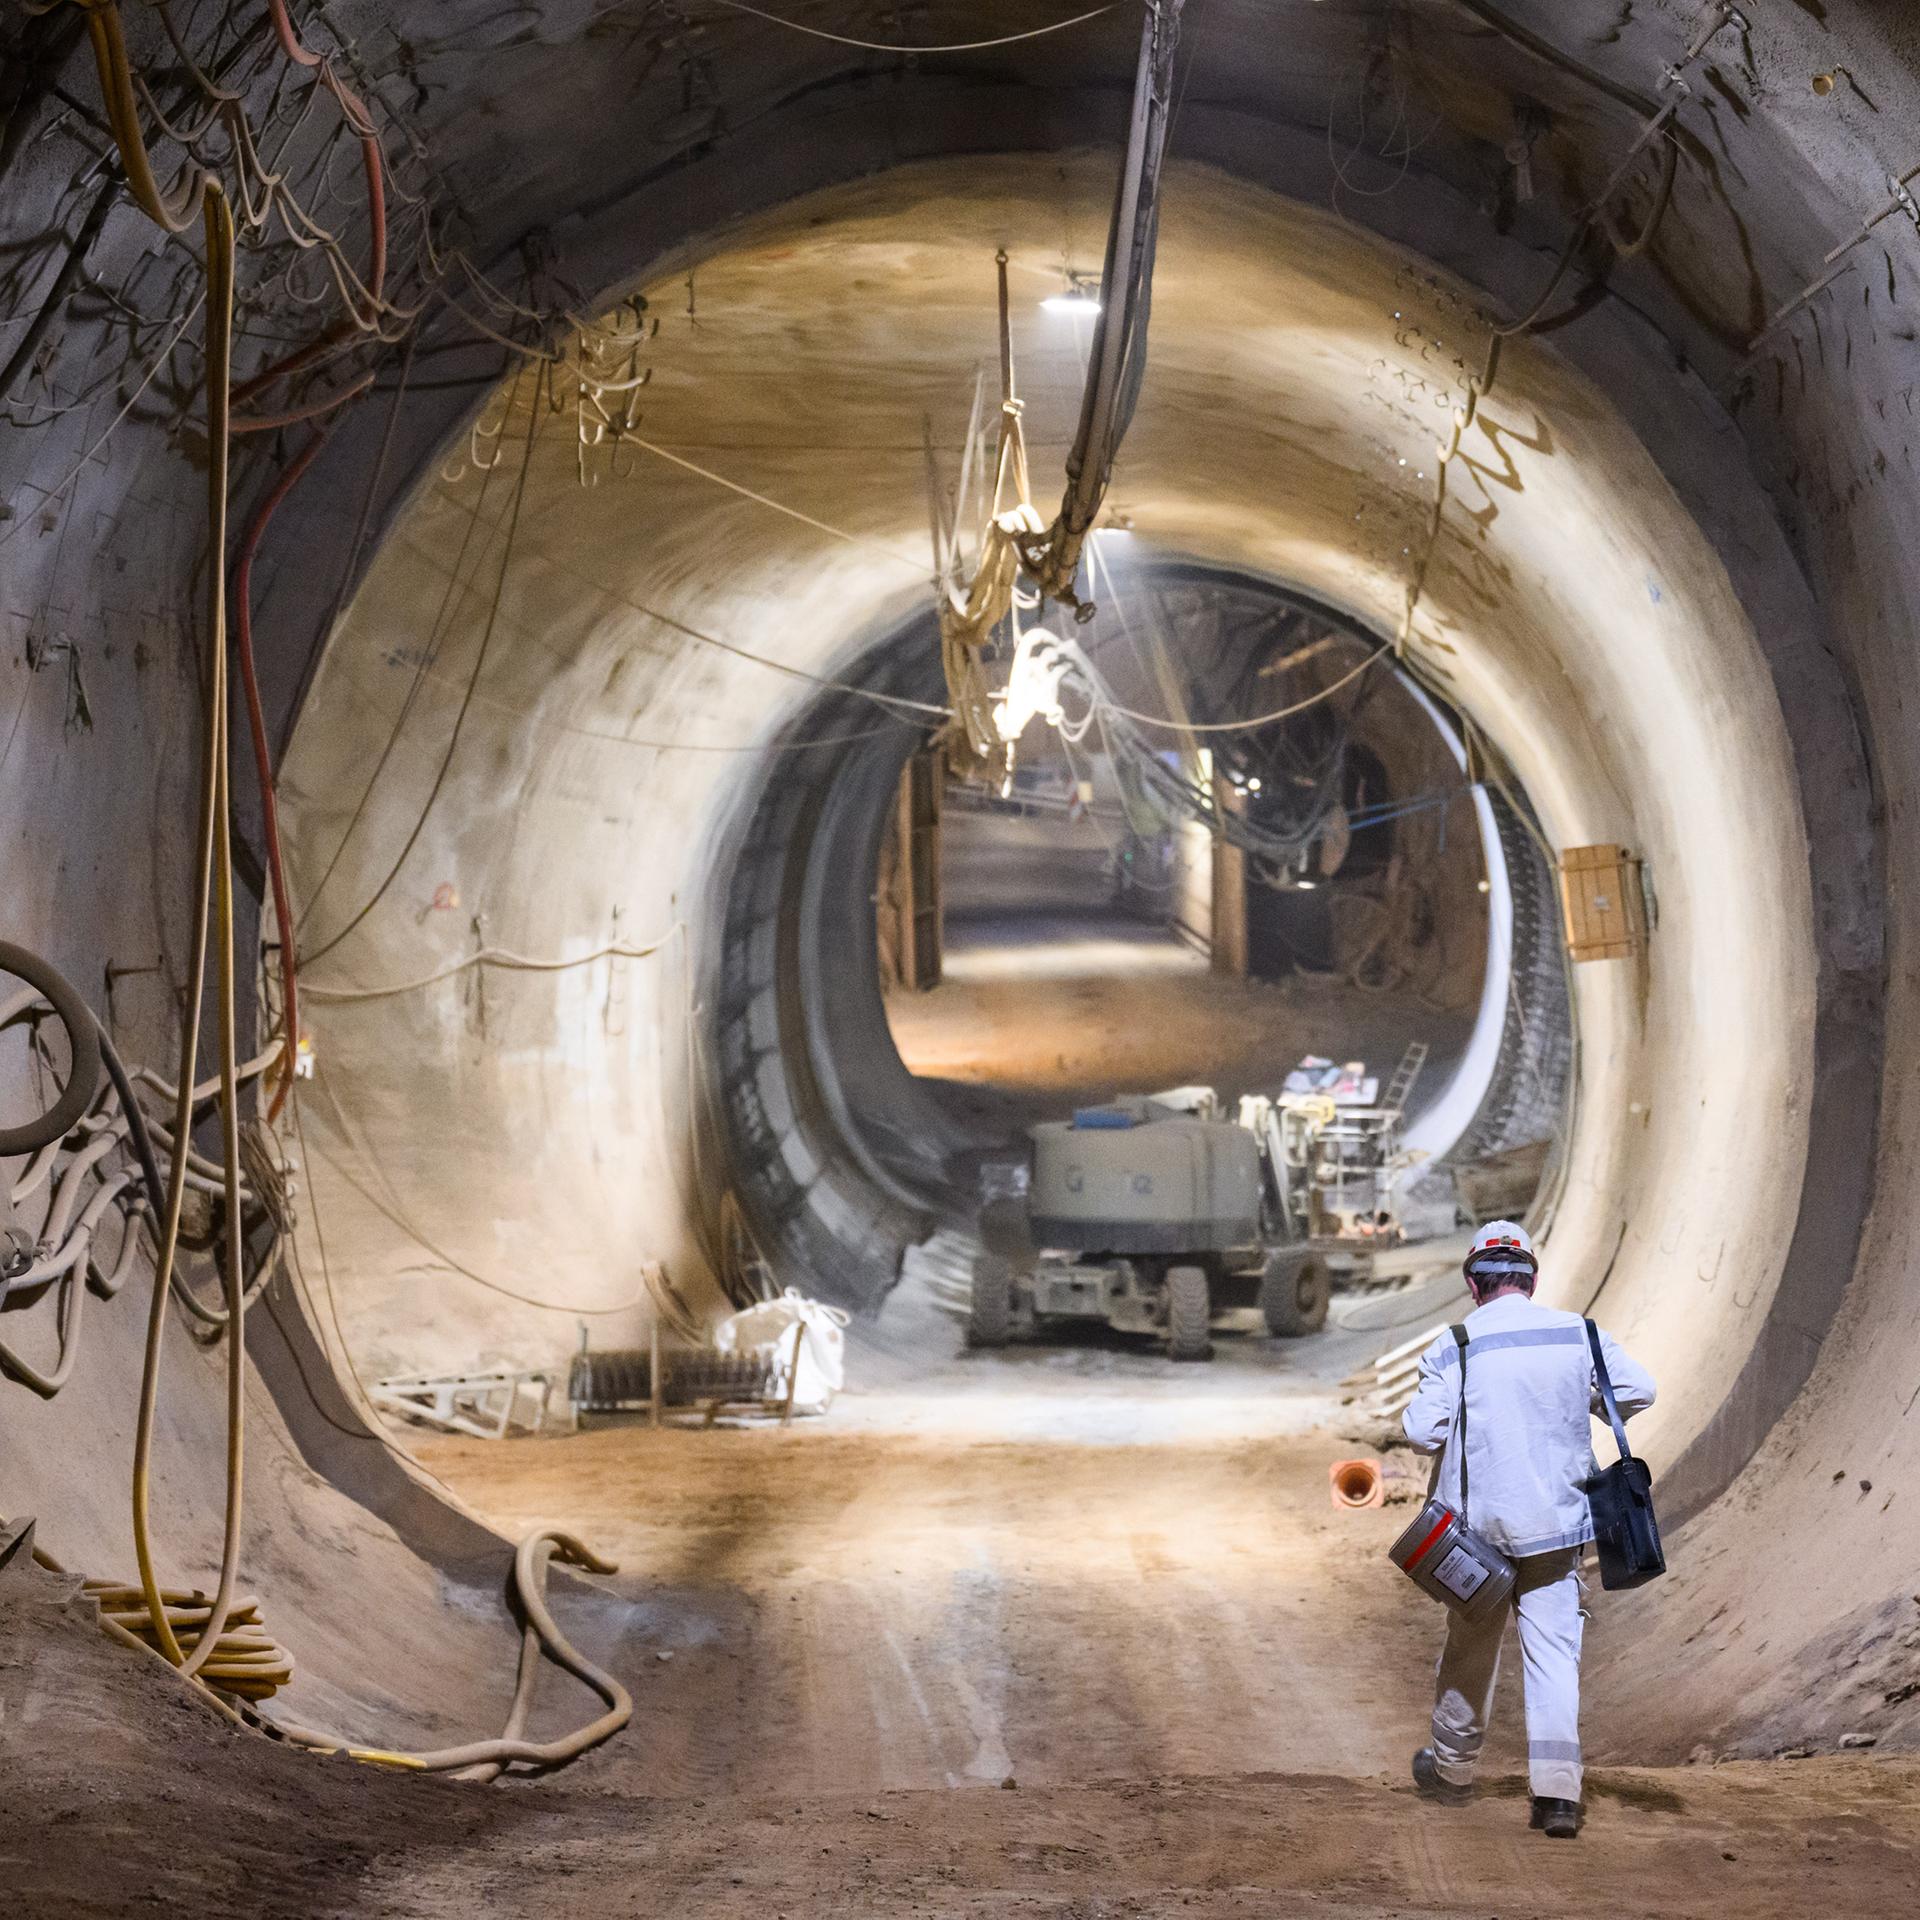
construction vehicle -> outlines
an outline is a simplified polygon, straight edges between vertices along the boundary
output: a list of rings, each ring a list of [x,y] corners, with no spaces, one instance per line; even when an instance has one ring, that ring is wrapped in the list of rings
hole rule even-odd
[[[1374,1255],[1403,1241],[1397,1182],[1406,1164],[1401,1138],[1407,1104],[1428,1055],[1426,1042],[1411,1042],[1378,1100],[1351,1102],[1309,1092],[1242,1098],[1237,1121],[1262,1140],[1269,1177],[1269,1198],[1284,1220],[1284,1239],[1303,1265],[1325,1271],[1329,1283],[1362,1284],[1371,1274]]]
[[[1212,1321],[1223,1310],[1257,1305],[1270,1334],[1298,1338],[1324,1326],[1334,1278],[1365,1272],[1376,1250],[1399,1243],[1400,1227],[1394,1185],[1404,1104],[1427,1050],[1416,1042],[1378,1104],[1344,1106],[1316,1095],[1248,1096],[1230,1118],[1210,1087],[1118,1099],[1033,1128],[1027,1160],[991,1163],[982,1171],[981,1254],[974,1265],[967,1340],[974,1347],[996,1347],[1048,1323],[1082,1321],[1165,1339],[1175,1361],[1209,1359]]]

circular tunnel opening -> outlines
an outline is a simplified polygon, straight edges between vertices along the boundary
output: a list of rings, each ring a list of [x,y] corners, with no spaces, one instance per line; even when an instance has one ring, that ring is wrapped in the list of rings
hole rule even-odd
[[[935,754],[910,760],[882,843],[876,892],[889,1026],[915,1075],[973,1089],[1014,1122],[1122,1093],[1211,1084],[1233,1101],[1314,1056],[1390,1072],[1415,1038],[1430,1048],[1421,1105],[1456,1063],[1471,1025],[1484,969],[1486,880],[1466,782],[1434,717],[1379,657],[1379,638],[1252,580],[1129,558],[1130,535],[1097,534],[1099,611],[1079,637],[1115,703],[1147,719],[1131,730],[1030,722],[1007,780],[969,777]]]
[[[1468,775],[1461,723],[1394,666],[1376,635],[1307,598],[1244,575],[1142,556],[1098,563],[1108,597],[1085,631],[1107,697],[1157,730],[1029,725],[1008,768],[963,777],[936,729],[902,724],[854,739],[859,697],[822,693],[791,725],[792,740],[838,736],[853,744],[803,774],[784,764],[751,801],[724,879],[715,1099],[731,1132],[736,1204],[782,1267],[844,1304],[876,1311],[929,1237],[967,1242],[993,1169],[1025,1156],[1030,1129],[1121,1096],[1168,1095],[1231,1115],[1245,1097],[1282,1095],[1392,1115],[1391,1178],[1341,1232],[1395,1245],[1443,1242],[1461,1223],[1530,1206],[1563,1140],[1571,1089],[1572,1034],[1551,874],[1520,822],[1521,795],[1489,798]],[[868,696],[937,691],[925,619],[875,642],[847,677]],[[1335,1260],[1340,1281],[1371,1282],[1372,1265]],[[1308,932],[1327,943],[1329,965],[1307,955]]]
[[[927,608],[928,499],[991,383],[996,254],[1010,269],[1013,346],[1039,472],[1052,478],[1085,376],[1092,273],[1126,97],[1133,21],[1097,13],[1063,57],[871,44],[932,22],[850,9],[521,8],[538,24],[398,11],[306,77],[221,19],[125,10],[146,95],[96,116],[86,44],[108,45],[111,7],[42,10],[10,70],[3,168],[27,212],[8,270],[20,290],[1,505],[20,677],[0,747],[20,827],[13,899],[155,1084],[180,1024],[197,666],[224,657],[188,588],[226,577],[202,544],[194,358],[218,303],[123,205],[100,142],[147,115],[156,148],[252,93],[350,249],[356,139],[436,281],[395,247],[393,329],[323,338],[274,398],[236,396],[234,604],[255,617],[295,909],[266,921],[258,1024],[305,1079],[248,1137],[262,1308],[222,1355],[109,1303],[148,1243],[127,1187],[59,1294],[0,1279],[15,1385],[88,1306],[80,1368],[49,1409],[10,1402],[3,1562],[42,1516],[68,1563],[125,1576],[120,1476],[90,1470],[120,1440],[165,1333],[165,1557],[195,1578],[233,1554],[213,1539],[217,1470],[243,1386],[257,1403],[249,1579],[302,1648],[295,1712],[321,1726],[446,1738],[510,1647],[498,1539],[422,1480],[375,1406],[502,1375],[556,1389],[577,1350],[646,1363],[661,1343],[702,1360],[727,1310],[789,1284],[847,1309],[852,1384],[822,1445],[603,1431],[404,1449],[502,1525],[577,1517],[628,1562],[615,1595],[555,1603],[651,1700],[607,1778],[655,1792],[1085,1782],[1087,1752],[1120,1775],[1277,1778],[1298,1807],[1316,1776],[1403,1839],[1409,1809],[1356,1777],[1402,1761],[1424,1636],[1378,1576],[1387,1518],[1331,1502],[1419,1497],[1385,1454],[1411,1351],[1458,1295],[1352,1299],[1327,1336],[1215,1369],[1154,1350],[961,1350],[979,1296],[979,1174],[1084,1101],[1097,1131],[1175,1081],[1232,1097],[1312,1054],[1337,1072],[1431,1048],[1409,1098],[1405,1206],[1463,1216],[1526,1211],[1544,1251],[1544,1298],[1594,1314],[1660,1377],[1634,1438],[1659,1473],[1677,1574],[1596,1632],[1595,1759],[1915,1740],[1908,1570],[1897,1549],[1899,1475],[1913,1455],[1902,976],[1910,890],[1895,885],[1913,596],[1901,358],[1911,41],[1846,0],[1752,21],[1736,7],[1192,9],[1142,402],[1094,540],[1102,603],[1132,636],[1060,636],[1112,658],[1111,707],[1171,720],[1145,758],[1036,735],[1005,785],[959,782],[932,749],[953,702]],[[242,241],[242,383],[306,336],[319,281],[271,230]],[[18,1234],[47,1238],[85,1189],[76,1165],[0,1164]],[[242,947],[267,887],[261,819],[235,821]],[[322,1781],[310,1889],[351,1820]],[[96,1792],[92,1741],[29,1830]],[[57,1071],[0,1048],[5,1112]],[[1263,675],[1315,697],[1259,730]],[[1185,818],[1139,816],[1142,789],[1202,797]],[[188,1203],[190,1243],[218,1240],[213,1194]]]
[[[896,1035],[946,991],[884,991],[925,891],[897,885],[901,843],[947,799],[924,756],[948,708],[925,560],[929,490],[951,485],[992,329],[995,248],[1043,218],[1048,191],[1014,164],[907,166],[739,224],[679,274],[664,270],[612,316],[608,342],[656,361],[646,433],[610,453],[556,427],[539,368],[513,373],[415,491],[321,667],[285,772],[325,1075],[313,1137],[354,1281],[342,1315],[380,1369],[563,1352],[582,1313],[637,1332],[659,1311],[687,1327],[772,1279],[869,1315],[900,1294],[917,1250],[968,1227],[980,1162],[1032,1120],[1122,1082],[1062,1025],[1042,1087],[963,1079]],[[1458,480],[1474,503],[1457,542],[1419,499],[1440,407],[1472,398],[1479,321],[1470,295],[1404,255],[1242,182],[1192,166],[1170,176],[1153,360],[1111,517],[1090,544],[1118,711],[1232,729],[1137,756],[1235,820],[1257,884],[1223,888],[1235,965],[1194,983],[1270,1009],[1326,997],[1332,968],[1375,1027],[1359,1042],[1314,1026],[1249,1064],[1172,1048],[1128,1078],[1150,1094],[1202,1067],[1245,1088],[1312,1056],[1384,1081],[1427,1036],[1404,1147],[1435,1176],[1429,1225],[1533,1201],[1573,1299],[1610,1289],[1686,1348],[1700,1339],[1624,1217],[1650,1209],[1687,1238],[1689,1169],[1736,1151],[1741,1075],[1773,1085],[1790,1063],[1723,1045],[1735,995],[1696,1011],[1689,971],[1704,941],[1752,1006],[1784,1002],[1805,978],[1792,916],[1761,927],[1745,894],[1717,926],[1693,909],[1707,873],[1777,861],[1783,745],[1750,624],[1693,519],[1623,422],[1546,348],[1509,346]],[[1014,256],[1013,338],[1036,446],[1062,433],[1079,388],[1082,349],[1037,295],[1059,279],[1044,245]],[[1563,850],[1608,849],[1660,926],[1607,969],[1570,967],[1561,902]],[[1240,725],[1292,632],[1306,709],[1268,741]],[[470,1315],[431,1313],[413,1277],[424,1254],[475,1292]],[[1655,1078],[1697,1074],[1709,1095],[1683,1143]],[[461,1117],[456,1138],[423,1137],[403,1116],[427,1084]],[[1709,724],[1690,688],[1711,653],[1740,725]],[[1172,608],[1178,671],[1156,672],[1142,601]],[[549,980],[486,960],[555,946],[574,958]],[[1064,756],[1053,791],[1106,827],[1097,766],[1089,804]],[[1454,1164],[1501,1162],[1498,1189],[1464,1197]],[[1787,1215],[1762,1207],[1739,1230],[1774,1245]],[[1020,792],[968,794],[970,832]],[[800,299],[817,317],[797,344],[784,318]],[[1155,828],[1135,867],[1176,858]],[[1077,160],[1059,176],[1077,193],[1099,172]]]
[[[1405,1137],[1428,1272],[1384,1302],[1349,1291],[1324,1338],[1288,1340],[1257,1297],[1197,1332],[1215,1366],[1174,1367],[1171,1332],[968,1350],[980,1255],[980,1174],[1075,1086],[1016,1090],[923,1071],[888,1016],[913,890],[885,885],[908,780],[951,708],[926,554],[928,482],[950,479],[991,328],[995,247],[1046,217],[1051,189],[1011,163],[903,167],[735,225],[680,272],[665,268],[635,297],[663,316],[644,436],[601,452],[523,367],[423,472],[322,662],[283,776],[318,1066],[303,1151],[330,1252],[343,1345],[370,1380],[570,1363],[580,1345],[648,1362],[651,1335],[693,1350],[728,1309],[791,1286],[848,1313],[848,1431],[1185,1447],[1339,1421],[1340,1384],[1458,1310],[1458,1261],[1437,1251],[1462,1213],[1526,1211],[1541,1232],[1553,1302],[1589,1308],[1689,1387],[1644,1417],[1683,1486],[1711,1489],[1737,1462],[1739,1429],[1781,1382],[1742,1371],[1786,1277],[1809,1115],[1796,1104],[1814,965],[1792,764],[1762,640],[1699,517],[1608,399],[1545,345],[1509,343],[1442,514],[1425,495],[1441,402],[1465,409],[1484,325],[1469,293],[1407,256],[1232,177],[1190,167],[1174,176],[1156,296],[1156,347],[1092,589],[1114,614],[1164,596],[1188,629],[1170,685],[1111,635],[1115,708],[1244,732],[1260,670],[1295,632],[1309,723],[1267,758],[1220,751],[1202,787],[1265,859],[1298,810],[1273,808],[1269,775],[1319,791],[1328,816],[1265,875],[1318,914],[1246,925],[1244,995],[1308,1004],[1344,952],[1372,1014],[1459,976],[1452,1071],[1423,1068]],[[1646,925],[1626,952],[1574,961],[1562,897],[1571,853],[1600,850],[1639,885]],[[1081,364],[1037,301],[1013,319],[1035,444],[1062,438]],[[1709,1215],[1698,1194],[1752,1161],[1751,1112],[1770,1100],[1786,1115],[1737,1214]],[[1695,1294],[1670,1284],[1686,1263],[1759,1280]],[[1433,898],[1378,912],[1398,859]],[[1396,1037],[1317,1056],[1397,1066]],[[1328,715],[1357,713],[1336,778]]]

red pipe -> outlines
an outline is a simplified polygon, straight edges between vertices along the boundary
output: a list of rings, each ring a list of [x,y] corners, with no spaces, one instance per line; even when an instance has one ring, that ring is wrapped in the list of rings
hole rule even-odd
[[[289,59],[304,67],[312,68],[321,65],[321,56],[307,49],[299,39],[292,25],[284,0],[269,0],[273,23],[284,52]]]
[[[236,435],[277,429],[311,420],[364,393],[373,385],[376,375],[370,371],[351,385],[288,411],[272,415],[231,415],[229,421],[229,432]]]
[[[289,462],[256,511],[241,541],[233,571],[232,598],[233,629],[248,713],[260,792],[271,889],[279,927],[284,1043],[281,1078],[266,1115],[270,1124],[277,1119],[292,1082],[297,1064],[299,1035],[294,929],[287,892],[278,823],[276,791],[254,661],[251,627],[250,586],[252,564],[269,521],[324,445],[333,423],[320,425],[302,450]]]

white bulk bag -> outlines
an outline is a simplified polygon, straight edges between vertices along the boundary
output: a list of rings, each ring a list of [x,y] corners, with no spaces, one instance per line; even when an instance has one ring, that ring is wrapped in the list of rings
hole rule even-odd
[[[713,1335],[714,1346],[722,1352],[760,1355],[772,1365],[765,1402],[785,1407],[798,1345],[798,1378],[792,1382],[792,1405],[797,1412],[824,1413],[844,1381],[845,1329],[851,1320],[847,1312],[805,1297],[791,1286],[779,1298],[752,1306],[721,1322]]]

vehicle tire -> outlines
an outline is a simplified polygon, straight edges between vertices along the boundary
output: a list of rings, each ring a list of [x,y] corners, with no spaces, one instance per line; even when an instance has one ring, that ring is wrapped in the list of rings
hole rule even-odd
[[[1167,1273],[1170,1356],[1175,1361],[1204,1361],[1211,1358],[1212,1348],[1210,1337],[1211,1303],[1209,1284],[1204,1269],[1192,1266],[1174,1266]]]
[[[1332,1278],[1327,1264],[1317,1257],[1277,1252],[1269,1256],[1261,1281],[1259,1305],[1269,1334],[1291,1339],[1319,1331],[1327,1320]]]
[[[1013,1270],[1011,1262],[997,1255],[985,1254],[976,1259],[973,1268],[971,1298],[967,1328],[967,1346],[978,1349],[1005,1347],[1011,1338],[1013,1306]]]

